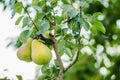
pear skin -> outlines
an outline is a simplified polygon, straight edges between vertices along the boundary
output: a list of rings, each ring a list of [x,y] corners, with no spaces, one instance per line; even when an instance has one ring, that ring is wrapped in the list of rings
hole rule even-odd
[[[32,42],[32,46],[30,47],[32,47],[32,51],[31,55],[32,59],[33,62],[39,65],[43,65],[49,63],[52,57],[51,50],[44,44],[38,40],[34,39]]]
[[[17,57],[21,60],[28,62],[32,61],[31,56],[31,44],[33,40],[32,38],[29,38],[26,43],[22,44],[22,46],[18,49],[17,53]]]

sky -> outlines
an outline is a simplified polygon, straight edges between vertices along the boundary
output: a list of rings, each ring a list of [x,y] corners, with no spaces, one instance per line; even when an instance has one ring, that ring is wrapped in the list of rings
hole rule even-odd
[[[34,72],[35,74],[35,70],[36,64],[32,63],[33,62],[28,63],[23,61],[21,61],[17,58],[16,53],[17,49],[16,51],[13,47],[10,47],[6,48],[7,43],[9,43],[9,40],[7,40],[8,38],[18,36],[20,33],[20,26],[15,26],[15,21],[17,18],[17,16],[14,17],[16,18],[11,19],[11,13],[8,11],[2,12],[2,9],[0,5],[0,78],[4,77],[6,75],[12,78],[15,77],[16,73],[17,75],[21,75],[23,76],[23,80],[33,80],[33,79],[35,75]],[[4,71],[4,69],[6,69],[9,71]]]

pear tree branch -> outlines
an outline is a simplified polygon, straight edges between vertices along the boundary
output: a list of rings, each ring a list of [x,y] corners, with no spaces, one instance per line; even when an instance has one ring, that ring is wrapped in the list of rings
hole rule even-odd
[[[75,56],[73,57],[75,57],[73,61],[71,61],[73,62],[69,64],[64,70],[64,72],[65,72],[74,65],[77,61],[78,60],[80,51],[78,47],[78,50]],[[80,6],[80,17],[82,17],[82,6]],[[80,23],[78,23],[79,30],[79,34],[80,36],[81,28]],[[80,42],[80,37],[78,40],[78,45],[82,44]]]
[[[39,31],[36,24],[34,22],[31,17],[29,13],[25,8],[22,3],[22,6],[25,11],[32,22],[36,30]]]
[[[50,38],[53,44],[53,46],[55,53],[58,63],[58,64],[60,68],[59,75],[58,74],[58,79],[56,80],[63,80],[64,72],[64,66],[60,56],[57,50],[55,38],[55,35],[52,35],[50,32]],[[53,8],[53,13],[54,25],[56,25],[55,17],[55,13]]]
[[[64,68],[63,63],[57,50],[55,39],[55,35],[50,34],[50,38],[53,44],[53,46],[57,60],[58,60],[58,64],[60,68],[59,77],[58,75],[58,80],[62,80],[63,78],[64,72]]]

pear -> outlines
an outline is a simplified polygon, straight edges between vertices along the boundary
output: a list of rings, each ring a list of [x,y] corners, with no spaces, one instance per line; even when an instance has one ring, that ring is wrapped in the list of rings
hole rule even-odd
[[[29,38],[26,43],[22,44],[22,46],[18,49],[17,53],[17,57],[21,60],[28,62],[32,61],[31,56],[31,44],[33,40],[32,38]]]
[[[31,56],[33,62],[39,65],[43,65],[49,63],[52,57],[51,50],[44,44],[40,41],[35,39],[32,41],[32,47],[31,45],[32,49],[31,47],[32,51]]]

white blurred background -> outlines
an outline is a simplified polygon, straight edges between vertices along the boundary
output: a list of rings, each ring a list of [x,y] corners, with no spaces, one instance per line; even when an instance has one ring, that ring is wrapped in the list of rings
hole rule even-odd
[[[9,10],[4,12],[3,13],[2,8],[0,5],[0,78],[3,78],[5,76],[10,76],[8,77],[13,78],[14,76],[14,79],[16,74],[17,75],[22,75],[23,79],[24,80],[33,80],[35,76],[35,69],[36,65],[33,63],[28,63],[18,60],[17,56],[16,55],[16,50],[12,47],[6,48],[6,46],[9,42],[9,40],[7,40],[8,38],[18,36],[20,34],[20,30],[19,26],[15,26],[15,21],[17,17],[16,15],[15,18],[11,19],[11,12],[10,14]],[[16,80],[17,80],[17,78],[15,79]]]

